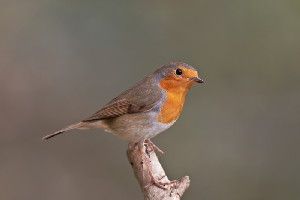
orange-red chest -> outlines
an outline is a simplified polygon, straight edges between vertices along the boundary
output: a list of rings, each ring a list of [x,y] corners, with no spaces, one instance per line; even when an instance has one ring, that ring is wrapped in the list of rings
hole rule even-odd
[[[165,89],[166,93],[167,96],[165,101],[158,116],[158,121],[162,123],[167,124],[171,123],[178,119],[182,111],[185,100],[186,95],[190,87],[189,85],[170,80],[164,80],[160,82],[160,86],[164,89]]]

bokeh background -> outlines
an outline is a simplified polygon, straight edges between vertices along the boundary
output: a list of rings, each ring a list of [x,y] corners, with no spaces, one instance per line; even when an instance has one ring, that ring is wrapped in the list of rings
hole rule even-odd
[[[184,61],[198,68],[206,81],[205,85],[194,88],[189,95],[184,112],[179,121],[170,129],[155,138],[154,142],[167,153],[159,158],[171,179],[190,174],[192,185],[185,194],[184,199],[216,200],[300,200],[300,42],[300,0],[211,1],[207,0],[181,1],[177,0],[127,1],[25,0],[1,0],[0,13],[0,128],[0,200],[7,200],[55,200],[143,199],[126,157],[127,144],[102,130],[78,131],[58,137],[50,142],[41,142],[43,136],[90,115],[112,98],[161,65],[176,60]]]

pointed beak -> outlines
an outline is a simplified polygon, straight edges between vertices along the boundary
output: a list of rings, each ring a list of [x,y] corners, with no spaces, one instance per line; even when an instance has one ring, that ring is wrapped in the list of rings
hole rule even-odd
[[[194,77],[192,78],[191,79],[191,80],[197,83],[204,83],[204,80],[198,77]]]

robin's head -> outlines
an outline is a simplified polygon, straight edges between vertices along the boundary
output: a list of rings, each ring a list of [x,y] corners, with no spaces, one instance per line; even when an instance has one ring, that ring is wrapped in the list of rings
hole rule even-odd
[[[182,89],[188,89],[196,83],[203,83],[204,81],[200,78],[199,77],[198,72],[191,66],[185,63],[181,62],[172,62],[172,63],[165,65],[157,70],[156,71],[155,73],[158,78],[159,76],[159,82],[161,87],[168,90],[181,88]]]

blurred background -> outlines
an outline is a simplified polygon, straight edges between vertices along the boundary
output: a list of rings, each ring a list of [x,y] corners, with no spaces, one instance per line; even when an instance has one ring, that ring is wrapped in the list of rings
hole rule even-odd
[[[0,123],[1,127],[0,142],[0,199],[7,200],[21,199],[26,200],[57,200],[142,199],[142,195],[126,157],[127,144],[102,130],[76,131],[42,143],[42,136],[89,116],[112,98],[161,65],[173,61],[182,60],[198,68],[207,84],[193,88],[187,100],[183,115],[173,127],[152,140],[166,152],[160,159],[170,178],[175,179],[188,174],[191,178],[191,186],[185,194],[184,199],[216,200],[300,200],[300,65],[300,0],[213,1],[209,0],[185,1],[174,0],[158,1],[120,1],[14,0],[1,0],[0,15]]]

